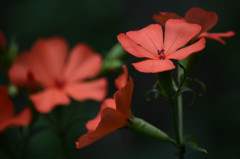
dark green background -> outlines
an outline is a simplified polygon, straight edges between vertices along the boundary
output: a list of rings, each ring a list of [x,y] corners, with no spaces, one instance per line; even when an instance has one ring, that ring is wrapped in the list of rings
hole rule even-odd
[[[239,101],[240,89],[239,80],[240,82],[239,63],[240,56],[239,37],[239,8],[240,4],[238,0],[203,0],[199,1],[195,0],[169,0],[165,1],[157,0],[70,0],[66,1],[56,0],[29,0],[15,1],[11,0],[5,1],[0,1],[0,28],[4,33],[8,41],[14,36],[19,45],[21,51],[29,49],[36,40],[41,37],[61,36],[67,39],[71,47],[80,42],[85,42],[92,46],[96,51],[104,55],[117,41],[116,37],[119,33],[142,28],[154,22],[151,16],[159,11],[175,12],[182,16],[188,10],[193,7],[199,7],[208,11],[215,11],[219,16],[219,23],[210,32],[222,32],[230,30],[235,31],[237,35],[231,38],[226,39],[227,43],[225,46],[215,41],[208,40],[201,63],[195,71],[192,76],[200,79],[207,85],[207,91],[205,95],[197,99],[193,106],[189,106],[191,94],[184,95],[185,102],[184,119],[185,134],[194,134],[198,139],[200,145],[208,150],[208,155],[187,149],[186,159],[202,159],[206,158],[213,159],[234,159],[239,158],[240,128],[240,106]],[[78,115],[82,120],[72,128],[67,136],[69,158],[96,159],[145,159],[178,158],[174,156],[175,150],[170,144],[162,143],[140,137],[124,129],[119,130],[105,137],[99,141],[83,149],[76,150],[74,142],[82,135],[86,132],[85,127],[85,122],[95,116],[99,108],[100,103],[89,101],[80,104],[75,102],[68,108],[63,108],[67,111],[74,106],[79,106],[78,111]],[[156,79],[154,75],[137,72],[130,63],[139,60],[128,54],[126,62],[134,81],[134,91],[132,105],[132,113],[150,122],[163,130],[173,136],[173,130],[171,122],[170,109],[166,102],[161,98],[157,100],[152,99],[149,103],[145,99],[145,91],[151,89]],[[62,151],[61,142],[54,132],[49,130],[39,130],[30,142],[28,158],[59,158],[55,155],[61,155]],[[112,80],[118,75],[116,73],[108,75],[110,91],[108,95],[110,97],[115,90]],[[6,132],[14,144],[18,138],[17,134],[18,129],[10,129]],[[43,119],[39,121],[40,125],[46,121]],[[48,157],[45,152],[51,152]],[[20,145],[14,145],[15,148]]]

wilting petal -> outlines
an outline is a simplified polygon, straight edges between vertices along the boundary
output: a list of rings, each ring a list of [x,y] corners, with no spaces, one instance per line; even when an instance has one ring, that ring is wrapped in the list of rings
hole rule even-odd
[[[197,24],[192,24],[188,23],[183,20],[175,19],[171,19],[166,22],[165,30],[164,49],[166,53],[166,54],[174,52],[181,47],[182,47],[187,44],[190,40],[200,32],[201,28],[201,26]]]
[[[96,129],[99,124],[101,120],[101,115],[104,109],[108,107],[109,108],[111,108],[115,110],[116,108],[116,104],[114,99],[112,98],[107,98],[109,99],[105,99],[101,106],[100,110],[96,118],[93,119],[87,122],[86,127],[89,130],[96,130]]]
[[[123,118],[127,119],[131,117],[130,109],[132,97],[133,89],[133,81],[131,77],[129,81],[126,85],[126,86],[117,91],[114,95],[114,98],[116,102],[116,111],[121,114],[122,118]]]
[[[29,108],[25,108],[25,109],[20,112],[20,113],[15,116],[13,116],[10,118],[2,122],[0,122],[0,132],[7,128],[8,127],[21,126],[25,126],[30,124],[31,118],[31,112]]]
[[[146,57],[146,58],[155,59],[157,54],[155,55],[147,50],[141,46],[140,46],[126,35],[122,33],[117,36],[118,40],[121,44],[124,49],[131,54],[137,57],[141,58]]]
[[[1,109],[0,114],[0,123],[4,121],[13,116],[14,112],[13,104],[8,95],[8,91],[7,87],[1,86],[0,87],[0,111]]]
[[[30,99],[31,99],[37,111],[39,111],[41,113],[49,113],[52,109],[58,105],[66,105],[70,103],[70,99],[67,96],[62,90],[54,88],[49,88],[41,92],[34,94],[30,95]]]
[[[67,54],[67,51],[68,47],[66,42],[64,39],[57,37],[52,37],[54,38],[44,39],[39,39],[34,45],[31,50],[31,53],[34,54],[34,55],[36,59],[39,63],[50,76],[55,79],[59,77],[62,72],[63,67],[65,62],[65,58]]]
[[[221,33],[203,33],[199,36],[202,37],[204,37],[210,39],[212,39],[218,41],[223,44],[225,45],[227,43],[220,37],[230,37],[235,35],[236,34],[232,31],[227,31],[229,32]]]
[[[30,78],[29,76],[31,73],[31,78],[34,78],[34,80],[34,81],[39,83],[43,86],[48,86],[52,84],[52,79],[50,76],[38,61],[34,54],[30,52],[23,52],[23,53],[19,55],[19,56],[9,70],[9,72],[8,72],[10,80],[13,84],[18,86],[21,87],[29,84],[29,80],[33,80],[33,79],[28,79]]]
[[[184,48],[180,49],[173,53],[168,56],[169,59],[183,60],[184,59],[190,55],[190,54],[195,53],[199,51],[200,51],[205,48],[205,46],[206,40],[203,38],[201,39],[195,43],[191,45]]]
[[[84,79],[88,79],[88,78],[96,76],[99,72],[101,67],[102,59],[102,57],[98,54],[93,51],[90,47],[85,44],[77,44],[73,49],[70,54],[63,74],[64,78],[65,79],[69,82],[71,82]]]
[[[125,126],[127,123],[127,121],[119,117],[113,109],[109,108],[105,108],[102,113],[101,116],[101,121],[95,131],[88,131],[87,134],[84,135],[80,137],[78,141],[76,142],[76,146],[77,148],[81,148],[86,146],[100,139],[106,135],[120,128]]]
[[[140,30],[136,31],[130,31],[126,33],[127,36],[135,42],[140,45],[144,48],[148,50],[150,52],[157,55],[158,51],[156,50],[161,50],[163,46],[163,37],[162,28],[160,25],[156,24],[152,24]]]
[[[208,12],[202,9],[198,8],[191,8],[190,10],[186,12],[185,16],[185,20],[190,23],[197,24],[201,25],[202,28],[201,33],[206,32],[212,28],[216,25],[218,21],[218,17],[216,13],[214,12]]]
[[[116,89],[120,89],[125,86],[128,80],[128,71],[126,65],[123,66],[124,73],[120,75],[116,80],[115,78],[115,86],[118,88]]]
[[[68,94],[74,99],[78,101],[83,101],[89,99],[93,99],[99,101],[103,100],[106,94],[107,90],[107,80],[104,78],[102,78],[100,79],[88,82],[81,83],[77,82],[73,83],[70,83],[64,88],[66,93]]]
[[[167,12],[160,12],[159,14],[155,14],[153,15],[153,19],[160,24],[160,25],[165,26],[166,21],[170,19],[183,19],[175,13]]]
[[[133,65],[138,71],[148,73],[156,73],[165,71],[174,69],[175,67],[173,63],[169,60],[145,60],[135,63],[133,63]]]

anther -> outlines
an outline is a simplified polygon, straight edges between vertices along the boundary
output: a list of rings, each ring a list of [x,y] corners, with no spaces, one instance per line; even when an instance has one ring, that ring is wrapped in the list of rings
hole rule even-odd
[[[161,50],[157,50],[159,57],[159,59],[164,60],[166,55],[165,55],[164,51],[166,50],[163,49]]]

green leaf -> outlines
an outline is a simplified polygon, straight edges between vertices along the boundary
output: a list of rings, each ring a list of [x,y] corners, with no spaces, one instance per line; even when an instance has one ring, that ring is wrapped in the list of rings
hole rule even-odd
[[[189,77],[187,78],[186,79],[185,84],[186,86],[191,84],[194,83],[195,83],[201,86],[202,90],[201,93],[197,94],[200,96],[202,96],[206,91],[206,87],[204,83],[198,79],[193,79]]]
[[[194,136],[190,135],[187,135],[183,137],[183,144],[194,150],[206,153],[207,155],[207,150],[198,146],[198,144],[197,140]]]
[[[149,98],[150,94],[150,93],[154,93],[154,97],[157,98],[158,98],[159,94],[160,94],[159,91],[159,84],[160,83],[156,82],[151,90],[147,90],[145,94],[145,97],[147,101],[150,101],[150,96]]]
[[[179,96],[181,94],[185,92],[189,92],[193,93],[193,96],[191,104],[192,106],[193,104],[194,103],[196,99],[196,95],[197,95],[195,91],[188,87],[182,87],[178,94],[176,95]]]

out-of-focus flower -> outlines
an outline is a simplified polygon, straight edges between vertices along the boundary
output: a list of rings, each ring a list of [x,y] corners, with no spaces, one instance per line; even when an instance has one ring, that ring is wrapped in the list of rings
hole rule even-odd
[[[49,113],[56,105],[66,105],[70,103],[69,96],[78,101],[83,101],[87,99],[91,99],[99,101],[103,100],[106,94],[107,81],[104,77],[96,80],[85,81],[96,76],[100,71],[102,60],[101,56],[93,51],[90,47],[85,44],[79,44],[74,47],[67,57],[68,46],[64,39],[57,37],[47,39],[41,39],[36,42],[30,50],[23,53],[18,57],[10,69],[9,72],[10,81],[15,85],[20,87],[27,86],[32,89],[39,86],[45,89],[43,91],[30,95],[30,98],[34,104],[35,108],[42,113]]]
[[[26,108],[19,113],[20,114],[14,115],[14,109],[13,104],[8,95],[8,92],[7,87],[1,86],[0,87],[0,124],[0,132],[4,131],[6,128],[18,126],[25,126],[29,124],[31,120],[31,113],[29,108]]]
[[[132,95],[133,89],[133,82],[131,78],[128,80],[124,77],[128,77],[127,69],[128,68],[124,67],[124,74],[120,76],[116,79],[117,87],[120,89],[114,94],[114,98],[109,98],[105,100],[101,106],[100,112],[99,113],[95,119],[89,121],[86,125],[88,131],[85,135],[81,136],[77,142],[76,141],[76,146],[77,148],[81,148],[86,146],[98,140],[108,134],[112,132],[129,124],[128,120],[131,116],[130,109]]]
[[[5,49],[6,47],[6,41],[4,36],[1,30],[0,31],[0,48]]]
[[[153,24],[146,27],[140,30],[136,31],[130,31],[126,33],[126,35],[122,33],[118,35],[118,39],[121,44],[126,51],[135,56],[141,58],[148,58],[144,60],[133,64],[133,65],[138,71],[148,73],[156,73],[174,69],[175,67],[173,63],[170,59],[180,60],[184,59],[191,54],[197,52],[201,50],[205,47],[205,39],[201,38],[200,40],[193,44],[186,47],[182,48],[181,47],[185,46],[188,42],[200,32],[201,28],[198,24],[192,24],[188,23],[183,20],[175,19],[171,19],[166,22],[164,39],[163,41],[163,36],[162,27],[157,24]]]
[[[198,8],[191,8],[190,10],[186,12],[185,17],[186,22],[197,24],[201,25],[202,28],[199,34],[194,38],[195,40],[200,38],[203,37],[211,39],[218,41],[223,44],[227,44],[226,43],[221,37],[230,37],[236,34],[232,31],[230,31],[222,33],[208,33],[208,31],[214,27],[217,24],[218,20],[218,15],[214,12],[208,12],[202,9]],[[158,14],[154,14],[152,18],[160,24],[164,26],[165,24],[168,19],[182,19],[181,17],[174,13],[169,13],[161,12]]]
[[[167,20],[172,19],[182,19],[180,16],[175,13],[167,12],[159,12],[159,14],[155,14],[153,15],[153,19],[160,24],[160,25],[165,26],[165,25],[167,21]]]

